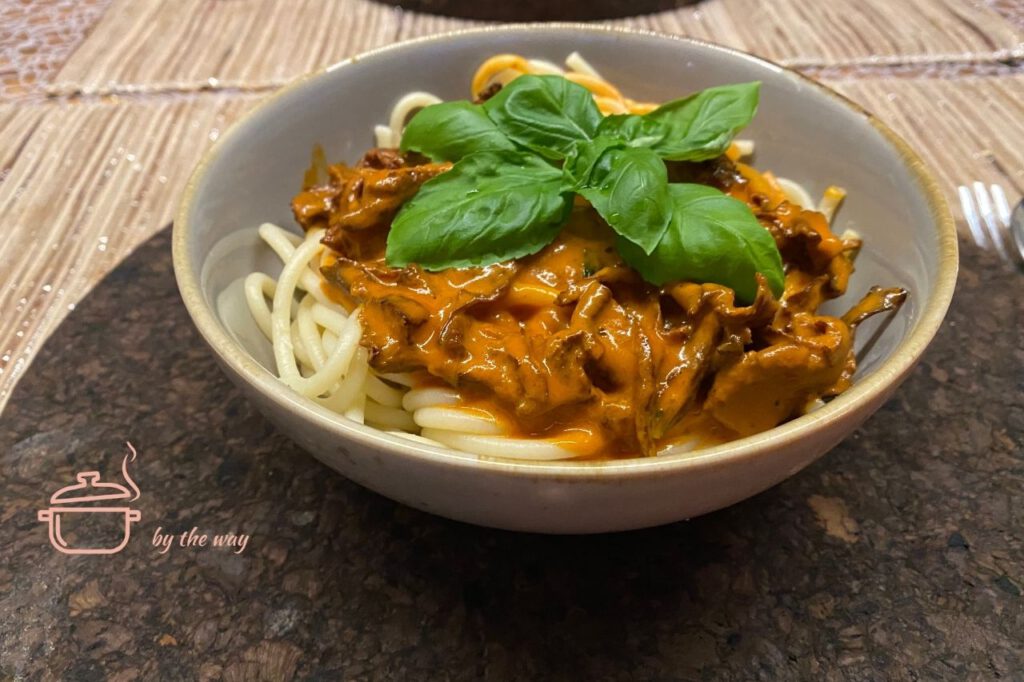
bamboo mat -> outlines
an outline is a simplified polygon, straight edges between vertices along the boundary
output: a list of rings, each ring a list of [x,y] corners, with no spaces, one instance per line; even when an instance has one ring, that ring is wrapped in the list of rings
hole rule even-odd
[[[258,89],[281,85],[296,76],[394,40],[402,13],[395,8],[367,0],[234,0],[230,2],[203,0],[115,0],[95,29],[58,74],[49,91],[53,93],[142,92],[195,89],[208,87]]]
[[[0,251],[0,410],[39,346],[100,278],[170,220],[185,178],[212,139],[259,98],[251,91],[266,91],[297,75],[382,43],[474,25],[464,21],[405,12],[366,0],[31,0],[0,0],[0,213],[4,218]],[[677,10],[613,23],[712,39],[806,69],[878,114],[917,147],[941,181],[956,212],[955,186],[973,180],[1000,183],[1014,196],[1024,189],[1024,76],[1020,64],[1024,6],[1014,0],[909,0],[899,4],[881,0],[838,0],[834,2],[709,0]],[[964,71],[988,76],[962,77]]]
[[[405,38],[473,25],[469,22],[407,12],[367,0],[300,0],[284,3],[273,0],[238,0],[215,2],[208,0],[115,0],[86,41],[69,59],[48,90],[53,93],[95,93],[220,87],[265,88],[279,85],[292,77],[364,49]],[[698,5],[614,23],[706,39],[743,49],[793,66],[994,60],[1024,56],[1024,36],[1013,23],[986,4],[961,0],[832,0],[824,3],[801,0],[708,0]]]
[[[864,79],[829,83],[832,87],[863,105],[892,127],[920,152],[946,192],[954,213],[959,219],[961,210],[955,194],[956,186],[977,180],[1002,185],[1011,200],[1024,194],[1024,75],[997,78],[919,79]]]
[[[753,2],[749,0],[716,0],[669,11],[604,23],[688,36],[752,52],[791,67],[815,66],[862,65],[992,61],[1024,56],[1024,33],[1017,23],[1023,11],[1018,4],[998,10],[986,4],[956,0],[834,0],[827,2],[808,2],[804,0],[776,0],[772,2]],[[410,13],[401,22],[399,39],[433,34],[479,24],[456,19]]]
[[[111,0],[0,0],[0,98],[6,99],[24,96],[41,90],[100,19]]]
[[[121,103],[46,104],[0,108],[0,154],[7,172],[0,188],[0,215],[4,215],[4,238],[0,243],[0,261],[5,285],[0,294],[0,309],[4,323],[0,328],[0,409],[6,402],[9,392],[42,342],[99,280],[127,255],[171,219],[180,190],[202,152],[227,124],[253,103],[252,97],[207,96]]]

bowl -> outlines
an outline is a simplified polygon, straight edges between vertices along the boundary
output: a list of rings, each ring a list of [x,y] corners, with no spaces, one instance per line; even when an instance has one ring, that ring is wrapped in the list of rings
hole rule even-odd
[[[383,0],[384,2],[410,11],[470,19],[494,21],[582,21],[641,15],[673,10],[685,5],[694,3],[699,0],[560,0],[554,3],[547,0],[523,0],[513,3],[480,2],[476,0]]]
[[[200,162],[184,192],[173,229],[173,260],[180,293],[196,326],[228,376],[280,430],[327,465],[365,487],[412,507],[461,521],[506,529],[554,533],[591,533],[654,526],[703,514],[743,500],[789,477],[831,449],[880,407],[910,372],[939,327],[952,295],[958,267],[955,227],[940,191],[916,154],[887,127],[858,106],[813,81],[763,59],[709,43],[645,32],[573,24],[538,24],[468,30],[396,44],[361,55],[302,78],[267,99],[224,134]],[[853,388],[818,410],[760,434],[701,451],[613,461],[533,463],[486,458],[406,440],[348,420],[291,391],[274,376],[271,349],[251,321],[236,280],[255,270],[278,272],[280,265],[256,237],[254,228],[266,221],[293,227],[290,205],[316,143],[323,146],[328,159],[354,161],[373,144],[372,126],[385,120],[394,101],[409,90],[428,90],[446,99],[465,99],[471,74],[485,57],[510,51],[557,61],[576,49],[634,99],[661,101],[712,85],[754,80],[763,82],[760,112],[743,136],[757,141],[756,165],[802,182],[816,196],[834,182],[850,192],[838,219],[838,231],[854,226],[866,239],[848,295],[824,308],[837,315],[874,284],[907,287],[911,299],[886,327],[864,327],[857,333],[862,360]]]

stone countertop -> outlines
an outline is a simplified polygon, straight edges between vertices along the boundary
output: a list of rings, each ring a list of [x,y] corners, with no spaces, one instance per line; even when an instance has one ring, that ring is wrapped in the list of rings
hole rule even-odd
[[[175,291],[167,229],[148,242],[100,283],[51,337],[15,391],[0,425],[0,679],[455,679],[1007,679],[1024,670],[1024,451],[1024,351],[1020,275],[965,243],[957,296],[946,324],[912,377],[867,424],[818,463],[752,500],[691,521],[638,532],[582,537],[526,535],[478,528],[420,513],[365,491],[332,472],[280,436],[223,377],[190,323]],[[106,556],[68,556],[55,551],[35,513],[80,470],[94,469],[117,481],[126,439],[139,450],[131,471],[143,494],[133,505],[142,515],[124,552]],[[218,546],[155,548],[154,533],[179,534],[196,527],[196,535],[243,533],[250,536],[243,552]]]

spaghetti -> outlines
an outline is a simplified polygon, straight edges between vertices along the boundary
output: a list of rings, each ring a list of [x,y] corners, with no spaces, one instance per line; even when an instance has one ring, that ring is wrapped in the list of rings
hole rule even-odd
[[[362,332],[357,308],[350,312],[325,294],[318,268],[325,254],[322,231],[312,230],[302,239],[276,225],[266,223],[259,228],[259,237],[281,258],[283,269],[277,280],[259,271],[246,276],[244,289],[249,310],[263,334],[272,342],[279,378],[293,390],[350,419],[421,442],[447,446],[477,454],[534,460],[555,460],[575,457],[580,454],[553,441],[507,437],[497,420],[482,413],[458,408],[460,397],[455,389],[436,387],[414,388],[415,379],[409,374],[380,374],[369,367],[366,350],[357,346]]]

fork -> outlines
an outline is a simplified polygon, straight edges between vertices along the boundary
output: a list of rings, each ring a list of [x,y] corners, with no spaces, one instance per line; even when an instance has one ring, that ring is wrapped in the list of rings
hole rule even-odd
[[[1020,201],[1011,213],[1004,190],[1000,185],[992,184],[987,187],[980,181],[974,181],[970,187],[961,184],[958,188],[958,194],[962,209],[974,241],[982,249],[994,248],[1003,260],[1024,268],[1024,200]]]

